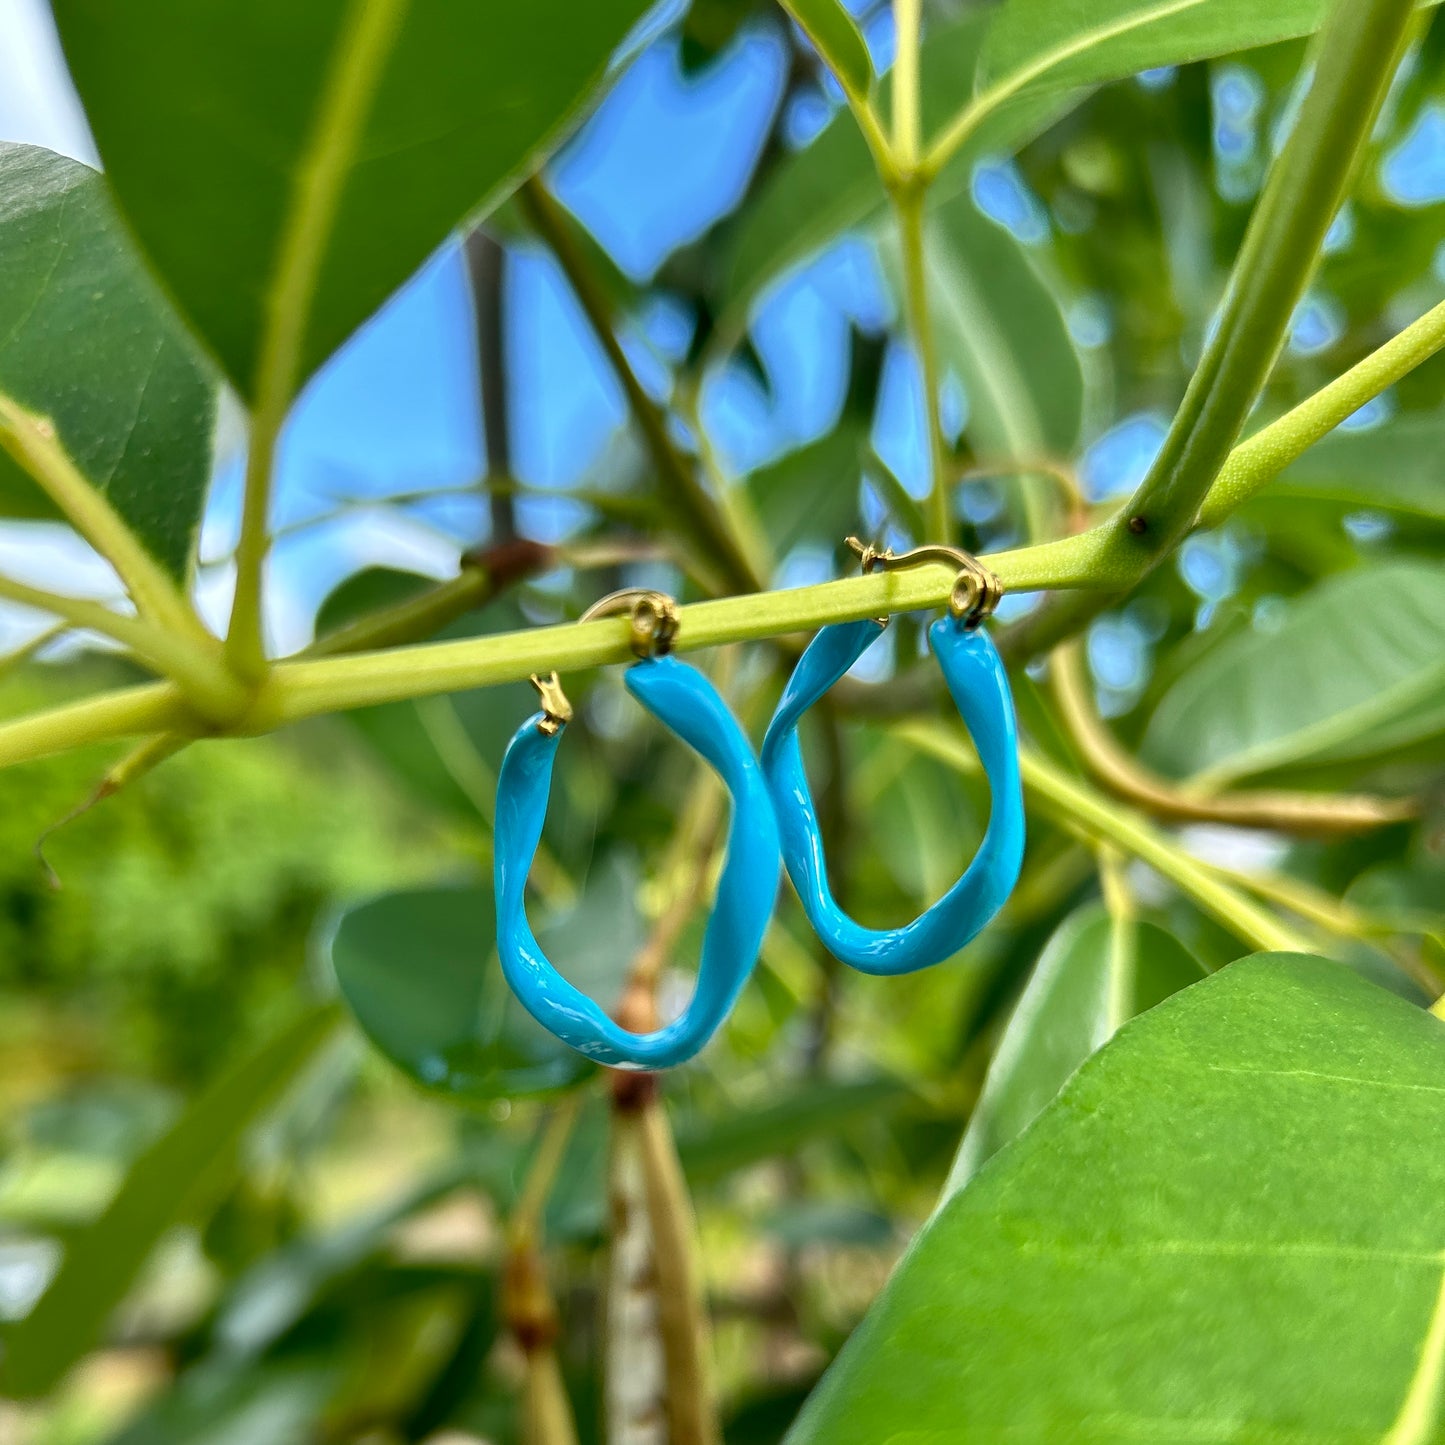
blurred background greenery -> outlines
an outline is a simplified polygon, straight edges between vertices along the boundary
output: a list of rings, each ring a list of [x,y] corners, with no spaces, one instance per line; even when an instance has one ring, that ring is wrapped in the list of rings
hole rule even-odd
[[[506,1229],[555,1090],[579,1073],[509,1008],[490,958],[490,798],[504,741],[533,705],[522,686],[376,708],[252,741],[204,742],[78,814],[115,754],[97,749],[8,771],[0,819],[0,1321],[25,1319],[74,1241],[88,1238],[95,1268],[29,1361],[49,1395],[0,1407],[5,1445],[241,1445],[517,1441],[523,1361],[499,1313]],[[1088,706],[1163,775],[1418,797],[1420,815],[1335,840],[1206,827],[1158,831],[1182,865],[1279,906],[1306,938],[1413,999],[1440,993],[1445,899],[1443,362],[1424,364],[1215,532],[1200,535],[1086,634]],[[890,298],[891,245],[873,222],[809,232],[835,184],[839,96],[773,5],[697,0],[660,16],[627,74],[553,167],[563,231],[622,326],[628,360],[655,395],[671,375],[675,434],[745,488],[785,584],[834,576],[847,529],[908,540],[925,468],[919,390]],[[786,894],[755,979],[719,1041],[666,1085],[679,1153],[697,1209],[728,1441],[776,1442],[939,1195],[1013,1005],[1045,947],[1070,948],[1122,888],[1161,994],[1252,949],[1247,931],[1145,862],[1100,850],[1031,799],[1029,865],[1007,912],[959,961],[901,981],[839,971]],[[1011,160],[991,159],[937,215],[932,263],[953,374],[946,398],[961,533],[982,552],[1019,544],[1043,516],[1057,531],[1131,490],[1151,460],[1200,349],[1267,164],[1296,99],[1303,41],[1107,85]],[[545,225],[510,203],[467,248],[455,242],[323,371],[305,400],[284,472],[274,631],[301,643],[517,534],[552,548],[501,597],[450,625],[457,637],[558,620],[623,582],[698,592],[689,557],[650,505],[646,456]],[[707,874],[718,803],[684,756],[637,721],[616,672],[567,680],[580,714],[562,753],[537,886],[546,940],[600,999],[613,997],[648,936]],[[932,716],[939,702],[913,617],[893,627],[810,737],[838,886],[865,923],[909,917],[953,880],[977,844],[988,802],[978,781],[889,731],[900,703]],[[1259,413],[1277,416],[1380,344],[1445,294],[1445,33],[1435,26],[1414,48]],[[565,1376],[584,1441],[599,1439],[607,1104],[592,1080],[543,1217]],[[0,701],[8,717],[130,676],[125,664],[83,647],[27,649],[18,633]],[[1066,778],[1088,775],[1050,674],[1033,664],[1014,676],[1030,743]],[[755,647],[708,660],[755,737],[774,702],[787,652]],[[235,454],[221,456],[200,581],[224,569],[235,513]],[[1014,374],[1033,418],[1022,455],[1008,402],[966,378]],[[700,920],[681,920],[662,1003],[684,996]],[[857,7],[880,70],[891,56],[888,7]],[[351,428],[387,428],[374,457],[344,451]],[[502,429],[481,425],[483,392],[505,382]],[[488,384],[487,307],[507,318]],[[928,23],[942,29],[971,8],[938,6]],[[416,402],[404,373],[419,366],[430,391]],[[689,172],[685,146],[720,137]]]

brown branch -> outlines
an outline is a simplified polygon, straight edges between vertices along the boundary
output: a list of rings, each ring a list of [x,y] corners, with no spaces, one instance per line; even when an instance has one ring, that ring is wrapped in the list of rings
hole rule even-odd
[[[1149,770],[1123,748],[1095,710],[1079,642],[1074,639],[1056,648],[1050,656],[1050,678],[1059,711],[1084,762],[1096,779],[1118,796],[1136,804],[1160,819],[1181,822],[1213,822],[1285,832],[1334,837],[1361,832],[1418,817],[1419,805],[1413,798],[1393,799],[1364,794],[1325,794],[1276,789],[1244,790],[1211,796],[1194,795]]]
[[[489,500],[492,543],[509,542],[517,536],[513,493],[509,488],[493,486],[494,481],[511,476],[511,456],[505,333],[506,249],[486,231],[478,227],[466,236],[464,251],[472,293],[478,364],[480,398],[487,463],[486,488]]]
[[[660,1073],[618,1071],[613,1074],[610,1194],[612,1204],[609,1397],[610,1437],[625,1445],[655,1406],[665,1415],[669,1445],[721,1445],[721,1430],[710,1370],[710,1332],[698,1261],[695,1216],[659,1088]],[[720,816],[719,792],[715,779],[705,772],[694,786],[673,837],[662,876],[683,880],[632,961],[615,1013],[620,1024],[636,1033],[657,1028],[656,993],[661,974],[691,916],[705,895]],[[640,1361],[654,1351],[661,1366],[660,1399],[629,1393],[647,1374]]]
[[[555,1350],[560,1325],[541,1248],[542,1216],[578,1115],[578,1103],[575,1095],[554,1112],[542,1136],[509,1224],[501,1294],[501,1314],[525,1361],[523,1404],[524,1445],[577,1445],[577,1430]]]

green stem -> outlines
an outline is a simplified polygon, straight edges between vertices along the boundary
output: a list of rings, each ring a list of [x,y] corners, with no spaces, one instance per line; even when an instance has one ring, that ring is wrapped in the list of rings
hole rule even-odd
[[[925,191],[915,183],[906,183],[893,190],[893,202],[900,235],[904,285],[904,303],[908,329],[918,359],[924,400],[929,462],[929,490],[925,513],[930,540],[947,544],[952,532],[949,471],[941,418],[939,361],[928,301],[924,219]]]
[[[1445,303],[1441,303],[1335,380],[1233,449],[1200,506],[1197,527],[1215,527],[1336,426],[1445,346]],[[1082,550],[1072,560],[1088,570],[1094,596],[1054,600],[1046,619],[1031,619],[1006,633],[1006,651],[1015,658],[1037,654],[1079,630],[1089,619],[1138,581],[1147,569],[1129,549],[1118,547],[1118,516],[1069,540],[1089,554],[1086,562]]]
[[[325,673],[302,673],[296,697],[270,702],[270,721],[256,711],[245,722],[252,731],[374,700],[417,697],[441,691],[521,679],[554,658],[572,668],[598,666],[627,660],[626,644],[600,621],[584,636],[573,626],[500,634],[472,641],[361,655],[344,672],[333,697]],[[943,566],[922,567],[792,590],[721,599],[682,608],[681,650],[781,636],[859,617],[942,606],[952,586],[952,574]],[[1445,338],[1445,316],[1439,306],[1354,368],[1235,449],[1200,511],[1201,525],[1216,525],[1324,432],[1434,352]],[[0,725],[0,768],[99,741],[195,723],[179,691],[161,683],[113,692]],[[1073,536],[989,556],[987,564],[1011,590],[1091,589],[1105,604],[1139,577],[1138,562],[1115,547],[1116,526],[1106,523]],[[1054,636],[1012,629],[1017,653],[1054,645]],[[283,679],[305,663],[280,663]],[[372,635],[381,640],[388,623]],[[321,649],[338,650],[329,639]]]
[[[929,182],[936,178],[953,157],[978,130],[985,120],[1032,82],[1042,78],[1050,70],[1072,58],[1086,48],[1105,41],[1138,25],[1138,15],[1131,13],[1111,25],[1086,26],[1071,40],[1042,53],[1027,65],[1003,77],[962,106],[929,146],[920,164],[920,173]],[[1180,9],[1193,4],[1198,0],[1180,0]]]
[[[99,742],[171,730],[197,732],[197,722],[179,689],[173,683],[151,683],[107,692],[0,724],[0,768],[75,750]]]
[[[348,171],[392,45],[404,19],[406,0],[352,0],[338,32],[343,38],[323,92],[305,152],[292,180],[290,206],[278,245],[275,269],[265,296],[265,319],[256,371],[240,537],[237,549],[237,579],[226,645],[228,658],[239,676],[254,681],[264,673],[266,662],[262,620],[263,571],[270,544],[269,517],[276,446],[302,372],[303,352],[315,294]]]
[[[70,623],[62,621],[56,623],[31,637],[10,651],[0,655],[0,679],[26,663],[51,643],[57,640],[70,630]]]
[[[250,695],[233,679],[223,665],[214,639],[206,638],[206,644],[198,645],[187,635],[178,635],[143,619],[121,614],[99,603],[52,593],[0,576],[0,598],[54,615],[77,627],[108,636],[130,650],[139,661],[175,681],[200,712],[219,721],[231,720],[246,708]]]
[[[1445,346],[1445,302],[1441,303],[1300,405],[1261,430],[1233,450],[1206,495],[1197,520],[1198,527],[1216,526],[1331,430]]]
[[[1286,144],[1274,162],[1234,264],[1221,315],[1153,466],[1127,505],[1106,525],[1108,561],[1129,589],[1170,553],[1196,524],[1204,503],[1269,375],[1372,128],[1404,46],[1415,0],[1335,0],[1315,48],[1314,74]],[[1012,657],[1034,655],[1075,633],[1107,604],[1102,598],[1047,604],[1012,631],[1007,649]]]
[[[1124,856],[1112,845],[1102,844],[1096,848],[1101,891],[1110,922],[1108,982],[1106,1006],[1106,1024],[1108,1036],[1112,1037],[1134,1013],[1135,976],[1137,967],[1138,937],[1138,909],[1127,879]]]
[[[1150,865],[1232,933],[1260,951],[1310,951],[1307,943],[1296,933],[1144,821],[1072,777],[1033,749],[1020,749],[1023,782],[1033,801],[1063,826],[1091,842],[1112,844]],[[912,720],[893,725],[888,731],[892,736],[964,773],[976,773],[979,767],[975,754],[957,737],[934,722]]]
[[[613,326],[610,302],[598,284],[560,206],[537,176],[524,183],[518,194],[524,211],[561,266],[623,391],[658,475],[666,499],[676,510],[694,544],[706,558],[713,553],[728,584],[743,591],[764,587],[765,579],[728,523],[725,511],[701,483],[692,464],[680,453],[669,434],[664,413],[646,392],[628,361]]]
[[[135,747],[109,768],[84,800],[46,828],[35,843],[35,852],[54,887],[59,888],[62,882],[47,857],[47,848],[52,837],[95,807],[165,762],[186,745],[186,740],[167,734],[158,734]]]
[[[903,175],[912,175],[918,161],[921,147],[921,90],[920,67],[922,0],[894,0],[896,46],[892,98],[893,119],[892,152]]]
[[[432,635],[460,617],[487,604],[514,583],[553,565],[556,555],[551,547],[520,539],[464,557],[460,574],[390,607],[373,612],[315,641],[302,655],[309,657],[323,657],[380,650]]]
[[[0,394],[0,445],[37,483],[71,524],[115,569],[142,618],[177,635],[200,641],[209,636],[175,583],[162,570],[104,496],[83,475],[58,438],[56,428],[49,419],[32,413]]]
[[[608,618],[357,655],[280,663],[274,668],[243,725],[246,731],[267,731],[302,718],[377,703],[521,680],[538,671],[570,672],[627,661],[631,654],[627,619]],[[852,578],[801,588],[716,599],[680,607],[676,651],[688,652],[727,643],[759,640],[815,630],[827,623],[944,606],[956,578],[954,569],[942,564],[923,564],[916,568]],[[1053,548],[1035,548],[987,559],[1008,585],[1028,587],[1059,585],[1034,573],[1035,553],[1051,553]],[[0,757],[3,761],[4,729],[0,727]]]
[[[1122,514],[1117,533],[1120,546],[1136,549],[1146,569],[1178,544],[1190,530],[1273,366],[1323,245],[1324,238],[1342,202],[1397,65],[1413,10],[1413,0],[1335,0],[1316,47],[1314,74],[1289,138],[1273,166],[1235,262],[1222,314],[1155,463]]]

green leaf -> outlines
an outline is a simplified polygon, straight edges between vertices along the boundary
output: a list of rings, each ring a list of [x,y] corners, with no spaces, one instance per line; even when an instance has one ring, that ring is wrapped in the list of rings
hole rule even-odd
[[[1425,1442],[1439,1439],[1445,1316],[1440,1198],[1445,1191],[1445,1159],[1434,1145],[1445,1128],[1445,1024],[1334,963],[1298,955],[1261,955],[1231,966],[1144,1014],[1080,1069],[1055,1102],[939,1213],[919,1238],[787,1437],[792,1445],[966,1445],[975,1441],[1196,1441]]]
[[[218,1368],[210,1361],[187,1371],[115,1435],[107,1437],[107,1445],[298,1445],[315,1438],[317,1423],[342,1376],[343,1360],[316,1352],[240,1370]]]
[[[320,639],[378,611],[409,601],[437,585],[435,579],[412,572],[381,566],[370,566],[361,569],[342,580],[324,599],[317,610],[315,621],[315,636]]]
[[[4,1334],[3,1388],[8,1396],[26,1398],[47,1394],[93,1346],[165,1231],[186,1211],[197,1206],[234,1162],[242,1135],[267,1112],[334,1031],[337,1015],[333,1005],[314,1007],[220,1077],[198,1096],[172,1128],[137,1158],[112,1202],[95,1222],[67,1241],[62,1267],[31,1313]]]
[[[1402,417],[1367,431],[1335,431],[1305,452],[1269,487],[1268,497],[1281,496],[1346,503],[1365,508],[1403,513],[1435,521],[1445,521],[1445,491],[1440,478],[1440,458],[1445,447],[1445,418],[1429,413]]]
[[[1214,649],[1168,689],[1151,718],[1141,749],[1148,764],[1173,776],[1195,776],[1214,787],[1248,775],[1322,756],[1370,755],[1378,750],[1372,732],[1388,727],[1392,748],[1432,735],[1445,708],[1445,568],[1437,563],[1394,560],[1331,577],[1290,603],[1278,628],[1245,630]]]
[[[979,67],[979,90],[1078,87],[1120,79],[1150,68],[1179,65],[1303,36],[1320,28],[1328,0],[1277,0],[1258,5],[1229,0],[1053,0],[1007,0],[991,28]]]
[[[34,146],[0,144],[0,390],[30,411],[53,420],[61,443],[89,481],[107,498],[161,565],[180,579],[188,570],[210,472],[218,379],[132,249],[115,215],[104,179],[89,167]],[[47,496],[6,454],[0,451],[0,516],[49,518],[59,515]]]
[[[399,1224],[432,1207],[475,1177],[465,1161],[455,1161],[378,1206],[363,1211],[330,1230],[299,1235],[261,1257],[233,1283],[218,1306],[211,1330],[218,1352],[231,1363],[258,1358],[314,1306],[318,1298],[383,1250]]]
[[[1072,913],[1050,939],[1000,1040],[945,1189],[945,1198],[964,1187],[988,1159],[1033,1121],[1083,1062],[1106,1043],[1124,1023],[1201,978],[1204,971],[1183,946],[1161,928],[1146,922],[1115,921],[1103,906],[1093,902]]]
[[[750,472],[744,483],[762,529],[779,559],[800,543],[807,542],[834,550],[845,535],[859,529],[859,495],[861,475],[861,449],[867,442],[866,425],[847,415],[833,431]]]
[[[956,196],[931,216],[926,232],[929,291],[941,360],[962,382],[968,402],[967,433],[984,461],[1070,456],[1077,444],[1083,416],[1084,384],[1080,359],[1057,298],[1015,236],[979,212],[969,193]]]
[[[392,1062],[427,1089],[479,1100],[568,1087],[588,1071],[585,1061],[537,1026],[510,994],[495,958],[495,914],[490,887],[426,889],[388,894],[345,911],[328,940],[330,959],[343,996],[370,1041]]]
[[[1426,852],[1412,865],[1396,863],[1380,864],[1366,870],[1352,881],[1345,894],[1345,902],[1376,921],[1385,922],[1393,931],[1419,933],[1434,937],[1445,945],[1445,861]]]
[[[853,18],[838,0],[782,0],[783,6],[810,38],[823,58],[849,91],[866,97],[874,82],[873,68],[867,45]]]
[[[777,1102],[713,1119],[683,1119],[677,1126],[677,1149],[688,1178],[693,1185],[715,1181],[762,1160],[791,1154],[804,1145],[888,1115],[906,1102],[912,1092],[903,1081],[890,1078],[831,1081],[797,1087]]]
[[[386,1057],[425,1088],[455,1097],[478,1100],[549,1092],[567,1087],[589,1074],[593,1066],[535,1022],[510,993],[495,956],[495,903],[489,887],[437,887],[386,894],[346,910],[322,940],[343,995],[366,1035]],[[602,869],[572,912],[538,931],[539,943],[571,980],[605,1003],[620,984],[623,970],[641,942],[641,926],[631,902],[632,881],[619,870]]]
[[[56,0],[54,9],[65,51],[120,206],[169,287],[245,397],[255,400],[262,368],[293,372],[298,387],[470,213],[493,206],[554,147],[627,31],[646,8],[645,0],[531,0],[524,6],[493,0],[309,0],[302,6],[278,0],[130,0]]]
[[[894,883],[920,907],[943,895],[962,873],[982,837],[987,819],[981,815],[982,802],[968,782],[936,759],[916,754],[904,755],[890,779],[886,792],[890,826],[878,830],[873,850]]]

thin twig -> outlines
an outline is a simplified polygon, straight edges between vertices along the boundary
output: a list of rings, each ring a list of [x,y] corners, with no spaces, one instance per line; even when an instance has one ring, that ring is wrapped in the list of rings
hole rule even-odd
[[[63,882],[47,856],[47,847],[56,833],[167,760],[184,747],[188,740],[168,735],[159,735],[136,747],[108,769],[102,779],[85,799],[47,827],[35,841],[34,852],[52,888],[59,890]]]
[[[622,389],[656,470],[663,497],[676,511],[694,545],[702,549],[703,557],[713,554],[728,585],[752,591],[764,586],[764,578],[731,528],[717,500],[701,485],[694,466],[682,455],[670,436],[663,412],[643,388],[629,362],[614,329],[610,304],[594,275],[561,207],[537,176],[524,183],[518,194],[524,211],[561,266]]]
[[[928,297],[923,188],[915,184],[902,184],[893,191],[893,202],[901,243],[907,328],[918,360],[924,402],[929,462],[929,490],[925,513],[932,541],[948,543],[952,530],[951,498],[947,450],[942,431],[939,360]]]
[[[577,1431],[555,1351],[559,1322],[542,1255],[542,1219],[580,1111],[580,1097],[573,1093],[556,1108],[544,1130],[506,1229],[508,1242],[502,1289],[502,1315],[526,1362],[523,1408],[525,1445],[576,1445]]]
[[[660,1074],[620,1072],[613,1075],[613,1155],[610,1168],[613,1205],[612,1330],[617,1333],[609,1376],[609,1410],[615,1435],[625,1440],[652,1403],[624,1376],[637,1374],[639,1362],[649,1354],[649,1340],[637,1336],[653,1327],[663,1375],[658,1382],[670,1445],[719,1445],[721,1435],[709,1366],[709,1329],[696,1255],[696,1223],[660,1091]],[[700,771],[687,797],[660,872],[667,903],[633,959],[615,1014],[621,1025],[637,1033],[658,1027],[656,991],[677,941],[708,889],[711,856],[721,813],[719,784],[709,771]],[[641,1310],[639,1297],[651,1293],[654,1310]]]
[[[493,480],[511,476],[511,456],[505,333],[506,250],[503,245],[480,226],[467,234],[464,249],[471,286],[477,350],[480,398],[487,462],[486,488],[491,518],[491,538],[494,544],[509,541],[517,535],[514,500],[510,490],[492,487]]]
[[[201,713],[220,722],[230,721],[246,707],[249,695],[225,670],[215,638],[195,642],[189,633],[178,634],[157,623],[115,611],[102,603],[64,596],[0,576],[0,598],[59,617],[72,626],[107,636],[124,646],[142,665],[175,682]]]

